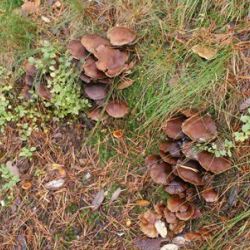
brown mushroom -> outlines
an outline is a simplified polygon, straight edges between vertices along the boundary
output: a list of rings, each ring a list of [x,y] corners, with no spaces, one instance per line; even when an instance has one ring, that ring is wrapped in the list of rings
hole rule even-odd
[[[88,57],[83,65],[83,68],[85,75],[95,80],[98,79],[102,79],[106,78],[106,75],[101,71],[97,69],[96,65],[96,61],[92,57]]]
[[[36,86],[36,91],[39,97],[40,97],[46,100],[50,100],[52,97],[52,96],[49,89],[47,87],[44,83],[41,83]]]
[[[168,141],[169,142],[162,142],[159,147],[160,151],[163,151],[164,153],[168,153],[173,157],[177,157],[177,158],[181,156],[181,152],[180,143],[177,141],[172,142]]]
[[[86,57],[87,53],[80,40],[71,40],[68,45],[67,48],[73,58],[79,60],[85,57]]]
[[[169,154],[167,153],[162,152],[164,151],[160,151],[160,155],[163,161],[171,165],[175,165],[176,164],[178,160],[177,158],[173,157]]]
[[[177,140],[178,139],[182,139],[180,138],[184,137],[184,133],[182,131],[182,124],[185,120],[186,118],[182,116],[177,116],[179,117],[172,118],[168,120],[167,120],[162,129],[163,129],[164,133],[170,138]]]
[[[217,157],[211,153],[205,151],[198,153],[198,161],[202,167],[206,170],[211,172],[215,174],[219,174],[228,170],[231,168],[231,162],[227,158],[221,157]]]
[[[36,66],[28,62],[30,61],[26,60],[25,60],[23,64],[23,65],[26,75],[33,77],[35,77],[37,73],[37,68],[35,67]]]
[[[176,217],[181,220],[186,221],[190,219],[191,219],[194,214],[194,206],[190,204],[188,204],[188,206],[186,210],[187,211],[180,211],[176,212]]]
[[[215,139],[217,135],[217,129],[215,123],[209,114],[203,116],[197,115],[192,116],[185,121],[182,125],[182,129],[183,133],[187,135],[189,137],[194,141],[203,142],[209,141]]]
[[[182,181],[177,179],[175,179],[169,183],[168,184],[165,188],[165,191],[170,194],[175,195],[173,194],[178,194],[182,193],[187,189],[187,185]]]
[[[102,121],[106,119],[107,117],[107,115],[106,114],[102,114],[102,109],[100,108],[94,108],[94,109],[89,112],[88,112],[87,116],[92,120],[97,121]]]
[[[120,46],[132,44],[135,41],[136,37],[136,33],[132,30],[126,27],[114,27],[110,29],[109,29],[107,33],[107,36],[110,41],[112,45],[116,46]]]
[[[210,203],[218,201],[219,195],[218,197],[218,193],[214,190],[215,189],[209,188],[207,189],[206,189],[201,192],[201,196],[203,197],[205,201]]]
[[[81,43],[88,52],[94,53],[97,47],[99,47],[101,45],[105,45],[109,46],[110,44],[110,43],[107,39],[95,34],[86,34],[88,35],[84,35],[81,39]]]
[[[167,208],[172,212],[177,212],[185,202],[184,200],[179,198],[180,197],[175,196],[171,196],[173,197],[168,198],[167,203]]]
[[[127,69],[128,65],[126,63],[128,59],[128,54],[117,49],[114,49],[104,45],[100,45],[102,46],[97,47],[94,54],[98,60],[96,63],[97,68],[102,71],[109,77],[113,77],[117,76]]]
[[[177,219],[175,213],[171,212],[169,209],[165,208],[163,212],[164,212],[164,217],[167,223],[171,223],[173,224],[177,222]]]
[[[150,176],[155,183],[165,185],[169,183],[174,177],[172,173],[172,169],[170,165],[169,165],[164,162],[158,162],[160,163],[156,163],[150,166],[149,171]]]
[[[107,93],[106,86],[102,84],[98,84],[99,83],[95,84],[87,85],[84,87],[85,94],[88,95],[86,96],[93,100],[100,100],[106,97],[107,95]]]
[[[106,112],[112,117],[117,118],[121,118],[128,114],[129,110],[127,103],[126,103],[123,101],[112,101],[108,103],[106,107]]]
[[[194,185],[204,185],[202,178],[202,177],[199,172],[198,167],[199,164],[197,162],[193,161],[189,161],[187,162],[179,163],[175,168],[177,174],[181,179]]]

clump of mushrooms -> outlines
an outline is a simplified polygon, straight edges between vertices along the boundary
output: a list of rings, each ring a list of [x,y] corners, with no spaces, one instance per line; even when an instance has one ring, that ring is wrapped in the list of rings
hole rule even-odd
[[[209,114],[201,114],[194,110],[186,110],[169,119],[163,124],[162,129],[166,137],[165,141],[161,142],[159,146],[159,154],[151,155],[147,156],[145,162],[150,176],[154,183],[164,186],[164,189],[170,196],[165,204],[163,203],[156,204],[154,208],[155,218],[164,220],[169,229],[174,235],[180,233],[184,230],[186,221],[200,217],[201,213],[197,205],[197,201],[196,197],[202,197],[206,203],[214,203],[219,199],[219,195],[212,186],[210,177],[223,173],[231,168],[231,160],[225,157],[217,157],[210,152],[202,151],[197,150],[196,143],[210,143],[218,137],[217,127],[215,122]],[[141,227],[142,231],[149,237],[153,238],[158,236],[152,223],[150,226],[152,230],[148,231]],[[200,192],[200,195],[196,196],[195,192]],[[140,220],[140,226],[145,225]]]
[[[98,34],[88,34],[84,35],[79,39],[70,41],[67,48],[72,57],[76,60],[78,60],[82,70],[79,78],[83,81],[83,85],[85,96],[95,104],[93,110],[89,112],[88,117],[95,121],[103,120],[102,107],[104,105],[114,78],[122,75],[121,79],[123,79],[124,75],[130,71],[134,63],[129,61],[130,56],[129,55],[128,47],[135,43],[136,39],[136,33],[131,28],[120,26],[111,28],[107,32],[107,38],[103,37]],[[105,107],[106,114],[114,118],[121,118],[129,113],[129,108],[126,102],[122,100],[110,100]]]

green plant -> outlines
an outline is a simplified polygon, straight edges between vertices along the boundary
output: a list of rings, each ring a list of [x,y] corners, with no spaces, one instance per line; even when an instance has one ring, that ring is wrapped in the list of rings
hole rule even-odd
[[[1,183],[3,183],[0,189],[2,191],[7,191],[11,189],[19,182],[19,178],[15,175],[11,173],[11,171],[5,166],[7,165],[1,164],[0,167],[0,177]]]
[[[195,146],[198,151],[202,151],[204,150],[214,154],[216,157],[220,157],[225,156],[232,157],[232,151],[235,147],[235,146],[232,141],[226,139],[224,142],[219,144],[214,142],[209,144],[200,143]]]
[[[234,135],[236,141],[239,142],[243,142],[249,139],[250,133],[250,109],[249,107],[247,114],[243,115],[241,115],[240,119],[243,123],[243,124],[240,131],[239,132],[235,132]]]
[[[33,154],[36,150],[36,147],[23,147],[20,152],[19,155],[21,157],[28,158],[32,158]]]

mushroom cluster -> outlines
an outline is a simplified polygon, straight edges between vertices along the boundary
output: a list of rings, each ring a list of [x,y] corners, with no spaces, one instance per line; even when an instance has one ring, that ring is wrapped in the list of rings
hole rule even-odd
[[[74,59],[80,61],[81,67],[81,73],[80,78],[84,83],[84,92],[87,97],[95,103],[95,107],[88,115],[90,119],[97,121],[103,119],[102,113],[100,107],[103,105],[108,94],[108,91],[111,87],[112,79],[123,74],[123,75],[129,72],[133,66],[134,63],[129,61],[129,52],[127,48],[130,45],[134,44],[136,39],[136,33],[132,30],[126,27],[114,27],[107,31],[107,39],[97,34],[87,34],[81,37],[81,39],[75,40],[71,40],[68,45],[68,50]],[[106,105],[105,111],[108,115],[115,118],[120,118],[126,115],[129,111],[127,103],[123,101],[113,100]]]
[[[166,204],[156,204],[154,210],[140,216],[140,229],[149,237],[157,237],[159,233],[154,224],[156,220],[163,219],[168,225],[170,230],[175,234],[182,232],[185,226],[185,221],[199,217],[202,214],[195,204],[196,192],[199,191],[203,199],[207,202],[216,202],[218,199],[218,194],[211,185],[212,179],[215,175],[220,174],[231,168],[231,161],[225,157],[217,157],[213,154],[209,152],[197,150],[196,143],[208,143],[216,139],[218,135],[216,124],[209,114],[202,115],[193,110],[184,110],[177,115],[169,119],[163,124],[162,129],[166,137],[165,141],[161,142],[159,146],[159,154],[155,155],[150,155],[146,158],[145,163],[148,169],[151,179],[157,184],[163,185],[165,190],[170,196]]]

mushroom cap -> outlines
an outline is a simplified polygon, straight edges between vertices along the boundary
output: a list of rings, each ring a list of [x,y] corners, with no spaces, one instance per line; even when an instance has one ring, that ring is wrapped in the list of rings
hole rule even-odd
[[[81,71],[80,78],[81,80],[86,83],[90,83],[91,82],[91,78],[87,76],[82,72]]]
[[[168,198],[167,203],[167,207],[169,211],[173,212],[177,212],[185,202],[184,200],[176,196],[171,196],[173,197]]]
[[[169,154],[167,153],[162,152],[164,151],[160,151],[160,155],[163,161],[171,165],[175,165],[176,164],[178,160],[177,158],[173,157]]]
[[[177,222],[177,219],[175,213],[172,212],[166,208],[165,208],[163,212],[164,212],[164,217],[167,223],[172,223],[172,224]]]
[[[165,153],[169,153],[172,157],[177,157],[177,158],[181,156],[181,152],[180,143],[177,141],[173,141],[175,142],[162,142],[159,147],[159,149]]]
[[[132,30],[126,27],[114,27],[110,29],[109,29],[107,33],[107,36],[110,41],[112,45],[117,46],[121,46],[133,43],[135,41],[136,37],[136,33]]]
[[[129,110],[127,103],[123,101],[112,101],[108,103],[106,107],[106,112],[112,117],[117,118],[121,118],[128,114]]]
[[[94,109],[89,112],[88,112],[87,116],[92,120],[97,121],[102,121],[106,119],[107,117],[107,115],[103,114],[102,113],[102,109],[100,108],[94,108]]]
[[[176,212],[176,217],[181,220],[186,221],[192,218],[194,214],[195,210],[193,205],[189,204],[188,205],[188,206],[186,210],[187,211],[180,211]]]
[[[101,45],[105,45],[110,46],[110,42],[107,39],[95,34],[89,34],[82,36],[81,40],[81,44],[83,45],[86,50],[92,53],[94,53],[96,48],[100,46]]]
[[[155,183],[165,185],[169,183],[174,177],[172,173],[172,169],[170,165],[169,165],[164,162],[159,162],[150,166],[149,171],[150,176]]]
[[[106,97],[107,95],[107,93],[106,86],[102,84],[98,84],[99,83],[95,84],[87,85],[84,87],[85,94],[87,95],[87,97],[93,100],[100,100]]]
[[[201,175],[199,173],[198,167],[198,163],[194,161],[190,161],[183,163],[179,163],[175,168],[176,171],[178,176],[183,180],[194,185],[204,185]]]
[[[109,47],[104,45],[100,45],[100,46],[96,48],[94,55],[98,60],[96,63],[97,68],[102,71],[109,77],[113,77],[117,76],[127,69],[128,65],[126,63],[128,59],[128,53],[120,51],[120,50],[112,48]]]
[[[187,185],[183,181],[176,179],[174,180],[169,183],[168,184],[165,188],[165,191],[168,193],[174,195],[172,194],[177,194],[182,193],[187,189]]]
[[[217,157],[211,153],[205,151],[201,151],[203,152],[198,153],[198,161],[202,167],[206,170],[211,172],[215,174],[219,174],[228,170],[231,168],[231,162],[227,158],[221,157]]]
[[[23,64],[23,65],[26,75],[33,77],[35,77],[37,73],[37,69],[34,64],[29,63],[28,59],[27,61],[26,59]]]
[[[51,93],[50,91],[44,83],[41,83],[36,86],[36,91],[39,97],[40,97],[46,100],[50,100],[52,97]]]
[[[152,165],[159,162],[161,159],[162,158],[158,155],[151,155],[147,156],[145,160],[145,164],[148,168]]]
[[[218,194],[214,189],[210,188],[208,189],[206,189],[201,192],[201,196],[203,197],[205,201],[210,203],[218,201]]]
[[[181,114],[188,118],[192,116],[197,115],[199,113],[198,110],[190,108],[186,108],[188,109],[184,109],[180,111]]]
[[[93,57],[88,57],[83,65],[84,74],[89,77],[95,79],[102,79],[106,78],[106,76],[102,71],[98,70],[96,66],[96,62]]]
[[[163,129],[164,133],[170,138],[174,139],[175,140],[180,139],[185,136],[184,135],[182,131],[182,125],[186,118],[182,116],[177,116],[179,117],[170,118],[172,119],[167,120],[162,129]]]
[[[185,121],[182,125],[182,129],[183,133],[187,135],[189,137],[194,141],[203,142],[209,141],[215,139],[217,135],[217,129],[215,123],[209,114],[203,116],[197,115],[192,116]]]
[[[67,48],[70,53],[72,57],[78,60],[80,60],[80,59],[85,57],[87,54],[87,53],[80,40],[71,40],[68,45]]]

